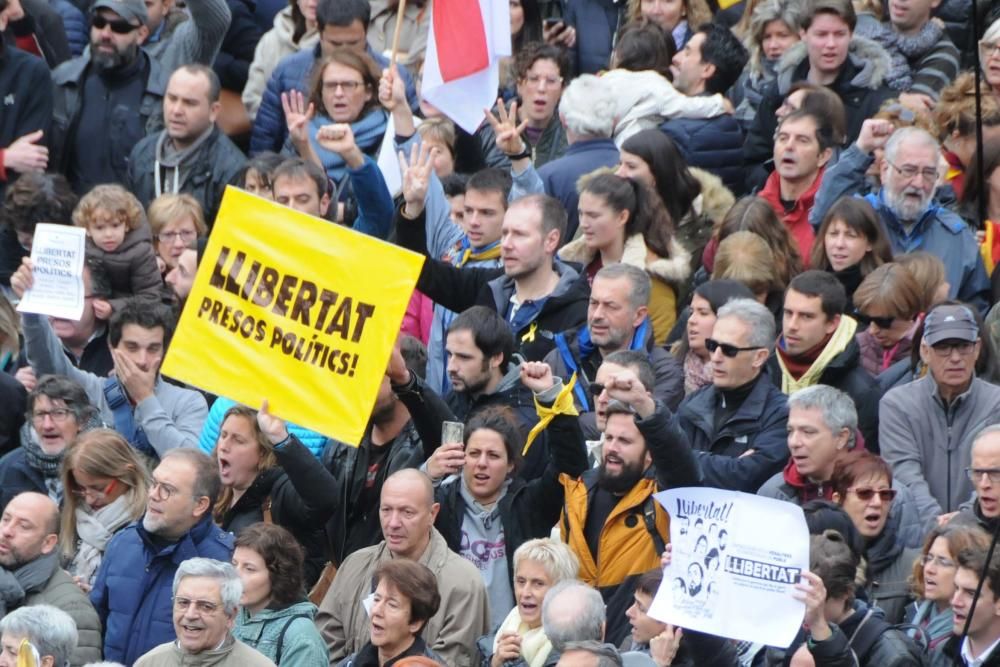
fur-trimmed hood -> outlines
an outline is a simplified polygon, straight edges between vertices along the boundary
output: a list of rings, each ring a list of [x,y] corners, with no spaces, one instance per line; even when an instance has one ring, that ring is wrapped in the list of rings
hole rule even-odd
[[[851,63],[856,72],[848,83],[852,87],[863,89],[877,89],[883,86],[891,67],[891,59],[883,47],[874,41],[858,36],[853,36],[850,43],[847,61]],[[803,77],[796,76],[797,70],[807,58],[806,44],[799,42],[787,50],[777,65],[776,76],[779,94],[785,96],[793,83]]]
[[[634,234],[626,239],[623,251],[622,263],[642,268],[653,277],[673,285],[679,285],[687,279],[690,271],[691,255],[676,239],[670,239],[670,257],[663,259],[647,248],[642,235]],[[576,262],[586,266],[595,258],[596,252],[588,247],[582,237],[568,243],[557,253],[563,261]]]
[[[689,167],[689,171],[699,182],[701,186],[701,194],[695,199],[694,206],[696,214],[705,214],[715,225],[720,224],[736,200],[735,196],[724,184],[720,177],[712,173],[696,167]]]

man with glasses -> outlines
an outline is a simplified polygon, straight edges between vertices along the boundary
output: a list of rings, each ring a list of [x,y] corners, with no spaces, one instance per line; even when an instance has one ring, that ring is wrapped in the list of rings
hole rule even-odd
[[[982,480],[971,479],[962,472],[970,460],[973,440],[986,424],[997,420],[1000,415],[1000,387],[975,377],[975,367],[982,345],[979,326],[970,306],[947,301],[933,308],[925,317],[920,356],[929,371],[924,377],[891,390],[884,396],[879,409],[881,454],[893,468],[893,476],[912,490],[922,522],[929,527],[940,514],[956,512]]]
[[[207,223],[211,226],[217,213],[226,185],[235,184],[246,164],[246,158],[236,145],[219,129],[215,122],[221,107],[219,100],[221,86],[218,77],[211,68],[200,64],[181,65],[170,77],[163,101],[163,113],[166,129],[149,135],[134,147],[129,158],[127,187],[146,208],[153,199],[164,193],[186,193],[192,195],[201,205]]]
[[[97,613],[86,595],[60,566],[58,545],[59,509],[55,501],[43,494],[27,492],[16,496],[8,504],[0,518],[0,618],[18,608],[40,605],[51,605],[69,614],[77,628],[78,642],[68,664],[80,665],[101,659],[101,625]]]
[[[875,210],[895,255],[922,250],[939,257],[945,265],[949,296],[970,304],[982,312],[989,304],[989,284],[974,232],[961,217],[937,203],[933,197],[940,177],[941,151],[938,141],[924,130],[916,127],[906,127],[896,130],[890,121],[870,119],[864,121],[858,138],[825,173],[810,220],[817,226],[834,202],[843,195],[865,192],[866,172],[875,160],[875,151],[883,150],[883,158],[880,173],[882,188],[864,196]]]
[[[91,598],[105,628],[104,659],[130,665],[153,648],[180,637],[182,647],[191,636],[207,632],[203,619],[183,632],[172,624],[176,586],[174,576],[182,562],[200,556],[229,563],[233,550],[233,536],[220,530],[212,521],[212,511],[221,487],[217,467],[209,456],[197,450],[184,448],[169,451],[153,471],[145,513],[141,520],[128,525],[111,539],[94,583]]]
[[[983,428],[976,436],[972,444],[970,464],[966,471],[975,491],[973,504],[964,506],[957,518],[958,522],[978,524],[992,534],[996,531],[1000,518],[1000,425],[996,424]]]
[[[200,557],[187,559],[180,564],[173,578],[172,589],[172,620],[177,639],[161,644],[144,655],[135,663],[136,667],[178,667],[195,664],[210,664],[214,667],[274,667],[274,663],[259,652],[234,638],[231,632],[236,622],[243,585],[231,563]]]
[[[678,411],[679,426],[686,436],[702,469],[704,486],[754,493],[771,477],[781,471],[788,459],[786,428],[788,415],[786,397],[767,376],[766,365],[774,346],[776,333],[773,315],[766,307],[751,299],[734,299],[719,309],[711,338],[705,340],[713,368],[712,383],[685,399]]]

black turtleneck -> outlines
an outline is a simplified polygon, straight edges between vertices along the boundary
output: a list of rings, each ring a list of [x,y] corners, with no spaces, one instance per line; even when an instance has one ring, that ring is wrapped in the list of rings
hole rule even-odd
[[[733,388],[721,389],[717,389],[717,396],[713,427],[716,435],[731,416],[736,413],[742,404],[752,391],[761,375],[759,375],[746,384]]]
[[[853,312],[853,295],[863,279],[860,263],[848,267],[840,271],[831,271],[833,274],[843,286],[848,298],[848,313]]]

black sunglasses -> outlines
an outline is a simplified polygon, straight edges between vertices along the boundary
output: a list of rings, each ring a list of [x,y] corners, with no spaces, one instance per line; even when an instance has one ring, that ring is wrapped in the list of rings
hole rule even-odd
[[[605,384],[593,382],[589,384],[588,390],[591,395],[596,398],[605,390]]]
[[[855,309],[853,316],[860,324],[866,327],[873,323],[877,325],[881,329],[886,329],[891,328],[896,318],[894,317],[875,317],[869,316]]]
[[[124,19],[110,20],[99,14],[92,15],[92,26],[98,30],[102,30],[106,27],[110,27],[112,32],[123,35],[128,34],[140,28],[140,25],[135,25]]]
[[[721,349],[723,355],[730,358],[735,358],[740,352],[747,351],[751,351],[763,349],[761,346],[741,347],[735,346],[727,343],[723,343],[711,338],[705,339],[705,346],[709,353],[714,353],[716,349]]]
[[[852,487],[847,490],[853,490],[857,497],[862,501],[866,502],[870,500],[877,494],[882,502],[887,503],[891,502],[897,494],[897,490],[890,488],[877,490],[869,487]]]

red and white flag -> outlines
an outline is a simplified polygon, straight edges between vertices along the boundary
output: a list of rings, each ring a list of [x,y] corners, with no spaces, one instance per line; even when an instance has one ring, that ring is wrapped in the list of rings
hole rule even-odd
[[[473,133],[483,121],[483,109],[492,107],[497,98],[499,81],[499,59],[511,55],[509,0],[433,0],[431,21],[426,51],[421,94],[424,98],[466,131]]]

